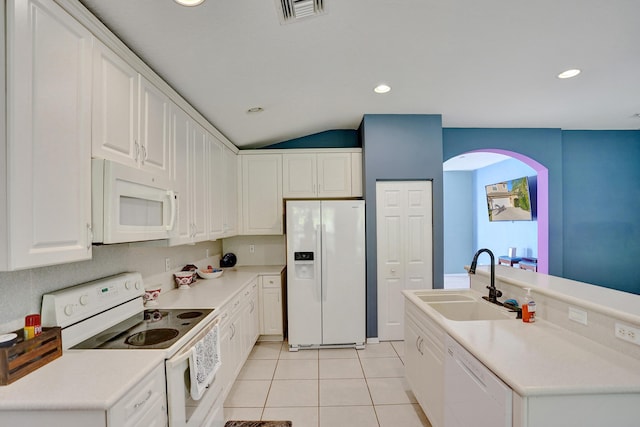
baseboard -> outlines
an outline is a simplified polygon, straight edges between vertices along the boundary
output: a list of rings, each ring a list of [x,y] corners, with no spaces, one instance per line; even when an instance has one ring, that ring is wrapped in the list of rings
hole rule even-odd
[[[367,338],[367,344],[379,344],[380,342],[378,337],[371,337]]]

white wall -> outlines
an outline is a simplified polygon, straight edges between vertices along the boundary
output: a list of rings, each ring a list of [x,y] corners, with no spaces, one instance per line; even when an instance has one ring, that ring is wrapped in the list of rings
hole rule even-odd
[[[282,265],[286,264],[286,239],[284,235],[267,235],[265,236],[237,236],[223,240],[222,248],[224,253],[232,252],[237,256],[237,266],[256,265]],[[254,247],[254,252],[249,251],[252,244]]]

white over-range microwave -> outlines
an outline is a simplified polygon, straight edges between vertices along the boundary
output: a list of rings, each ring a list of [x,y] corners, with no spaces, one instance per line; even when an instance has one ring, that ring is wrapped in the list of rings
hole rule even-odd
[[[167,239],[172,237],[176,222],[176,197],[171,188],[171,183],[169,179],[145,171],[104,159],[92,159],[92,204],[93,242],[107,244]]]

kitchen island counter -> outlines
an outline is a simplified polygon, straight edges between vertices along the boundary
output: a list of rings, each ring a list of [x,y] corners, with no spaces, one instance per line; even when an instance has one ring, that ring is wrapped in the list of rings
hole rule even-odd
[[[496,287],[504,291],[503,300],[512,297],[522,302],[525,288],[531,288],[538,307],[536,323],[528,324],[517,318],[502,320],[457,321],[448,319],[419,298],[415,293],[426,292],[445,293],[456,289],[427,291],[404,291],[404,296],[521,396],[628,393],[640,395],[640,361],[636,347],[614,337],[614,323],[618,321],[629,322],[640,318],[629,308],[638,306],[640,296],[620,292],[551,276],[496,265]],[[488,267],[479,268],[476,276],[471,276],[471,291],[480,300],[489,278]],[[585,312],[586,326],[569,319],[568,308]],[[596,297],[602,302],[598,304]]]

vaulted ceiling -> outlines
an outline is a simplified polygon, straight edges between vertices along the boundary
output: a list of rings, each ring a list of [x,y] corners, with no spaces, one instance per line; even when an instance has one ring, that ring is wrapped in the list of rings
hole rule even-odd
[[[327,13],[281,25],[278,0],[207,0],[198,7],[183,7],[170,0],[80,0],[86,6],[239,148],[257,147],[331,129],[357,129],[364,114],[442,114],[444,127],[548,127],[568,129],[640,129],[640,0],[324,0]],[[577,67],[583,72],[573,79],[558,79],[558,72]],[[375,94],[372,88],[383,81],[393,89],[384,95]],[[253,107],[262,107],[262,112],[248,113]]]

